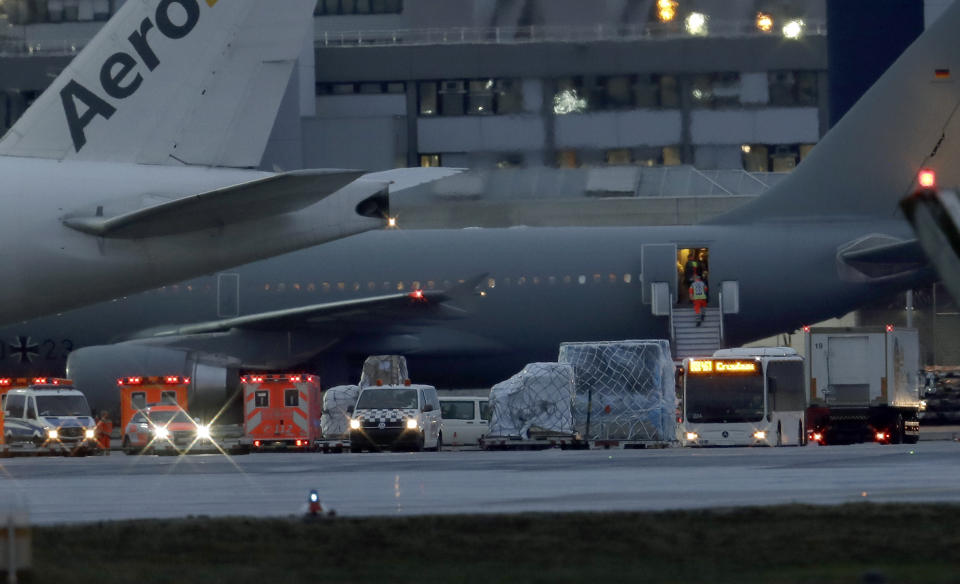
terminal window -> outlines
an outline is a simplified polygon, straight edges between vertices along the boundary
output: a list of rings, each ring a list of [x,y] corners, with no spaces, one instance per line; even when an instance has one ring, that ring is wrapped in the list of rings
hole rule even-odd
[[[315,10],[315,15],[344,15],[367,14],[400,14],[403,10],[403,0],[320,0]]]

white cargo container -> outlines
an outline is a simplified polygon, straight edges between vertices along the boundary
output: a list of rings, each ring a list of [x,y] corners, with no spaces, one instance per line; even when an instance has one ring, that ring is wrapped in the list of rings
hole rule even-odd
[[[842,443],[872,441],[884,443],[916,442],[919,435],[919,351],[918,334],[915,329],[889,327],[811,328],[806,337],[807,361],[807,379],[810,401],[807,417],[808,429],[812,439],[821,443]]]

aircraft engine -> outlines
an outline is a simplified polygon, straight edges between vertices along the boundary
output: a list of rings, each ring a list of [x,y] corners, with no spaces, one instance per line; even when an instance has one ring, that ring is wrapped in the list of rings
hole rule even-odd
[[[239,384],[239,372],[235,366],[230,366],[223,358],[187,350],[151,346],[133,343],[85,347],[72,352],[67,359],[67,375],[86,396],[94,412],[102,410],[119,411],[119,394],[117,380],[122,377],[141,376],[182,375],[191,379],[188,401],[188,407],[191,414],[209,418],[216,414],[228,401]]]

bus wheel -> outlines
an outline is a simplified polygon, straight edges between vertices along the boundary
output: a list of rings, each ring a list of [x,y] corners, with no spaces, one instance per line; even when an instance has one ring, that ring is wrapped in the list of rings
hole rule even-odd
[[[898,413],[891,433],[890,442],[894,444],[898,444],[903,443],[903,440],[905,432],[905,426],[902,414]]]

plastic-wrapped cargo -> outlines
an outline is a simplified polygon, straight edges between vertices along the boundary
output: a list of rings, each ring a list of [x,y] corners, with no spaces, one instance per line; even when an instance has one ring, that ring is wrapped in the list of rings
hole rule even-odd
[[[493,386],[489,396],[491,411],[487,436],[516,437],[529,440],[531,432],[563,434],[572,434],[574,426],[572,407],[575,389],[573,368],[569,365],[557,363],[530,363],[520,372],[509,379]]]
[[[400,355],[377,355],[367,357],[363,365],[359,386],[366,387],[381,385],[403,385],[409,376],[405,357]]]
[[[610,439],[648,441],[671,441],[675,439],[676,407],[675,371],[668,340],[655,339],[561,344],[558,361],[572,365],[576,376],[576,393],[574,405],[575,428],[585,439]]]
[[[347,410],[348,407],[355,406],[360,392],[360,387],[356,385],[346,385],[329,388],[325,391],[323,397],[323,409],[321,419],[321,430],[323,438],[330,439],[345,439],[349,437],[349,425],[350,415]]]

